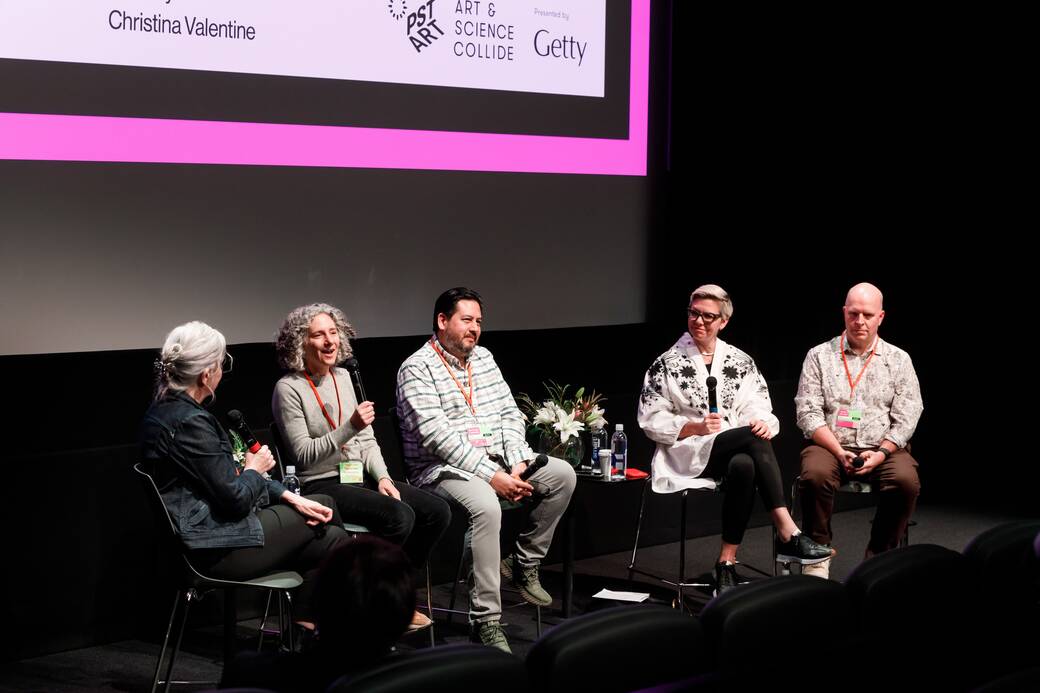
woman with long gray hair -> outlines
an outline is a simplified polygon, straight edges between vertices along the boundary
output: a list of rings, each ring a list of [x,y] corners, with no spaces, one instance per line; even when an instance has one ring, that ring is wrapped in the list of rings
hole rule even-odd
[[[294,308],[287,316],[277,336],[276,349],[280,365],[289,371],[275,386],[271,404],[276,426],[284,440],[288,462],[295,465],[304,490],[332,496],[344,521],[362,524],[376,535],[401,546],[417,571],[422,568],[451,519],[451,510],[443,499],[407,484],[397,485],[391,478],[371,427],[376,415],[372,401],[357,402],[350,373],[339,366],[353,354],[348,339],[357,335],[341,310],[322,302]],[[416,610],[412,622],[413,629],[429,626],[430,618]]]
[[[310,599],[317,570],[327,552],[350,541],[335,516],[333,500],[326,496],[301,497],[265,475],[275,462],[266,445],[254,453],[246,452],[241,467],[236,463],[228,435],[216,417],[206,408],[232,362],[222,333],[197,320],[177,327],[170,332],[156,362],[157,382],[156,395],[142,422],[141,435],[143,466],[155,481],[183,542],[190,551],[192,562],[212,577],[235,580],[249,579],[280,568],[300,572],[304,579],[297,595],[295,617],[304,628],[313,629],[314,615]]]

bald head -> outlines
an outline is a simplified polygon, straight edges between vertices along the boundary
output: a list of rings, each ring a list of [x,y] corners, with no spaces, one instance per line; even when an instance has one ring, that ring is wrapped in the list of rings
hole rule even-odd
[[[846,330],[846,340],[850,347],[860,353],[871,348],[876,340],[878,329],[885,315],[883,308],[883,297],[881,291],[874,285],[867,283],[860,283],[851,288],[848,292],[843,310]]]
[[[875,286],[869,283],[863,282],[852,287],[849,291],[846,298],[845,306],[848,306],[853,301],[875,302],[879,311],[883,309],[883,296],[880,290]]]

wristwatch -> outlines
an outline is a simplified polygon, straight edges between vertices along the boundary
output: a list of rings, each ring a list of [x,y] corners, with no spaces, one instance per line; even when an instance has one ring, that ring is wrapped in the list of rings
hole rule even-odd
[[[879,446],[876,451],[882,454],[886,461],[891,456],[891,452],[883,446]]]

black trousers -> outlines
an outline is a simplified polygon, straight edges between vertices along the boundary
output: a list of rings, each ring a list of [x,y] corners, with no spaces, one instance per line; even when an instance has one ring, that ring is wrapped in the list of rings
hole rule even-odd
[[[715,438],[707,466],[700,477],[723,480],[722,539],[725,543],[740,545],[753,509],[756,488],[766,509],[771,510],[786,505],[777,461],[771,443],[754,435],[748,426],[724,431]]]
[[[261,509],[257,514],[263,529],[265,542],[263,546],[228,549],[199,549],[191,552],[191,558],[205,574],[218,578],[236,580],[250,579],[278,569],[295,571],[301,574],[303,582],[296,592],[294,603],[294,616],[296,620],[313,621],[314,615],[311,609],[311,599],[318,567],[329,552],[350,541],[350,537],[341,527],[335,512],[335,506],[332,497],[308,494],[308,498],[334,509],[334,519],[329,524],[316,527],[308,526],[304,517],[289,505],[276,505]]]
[[[417,571],[424,567],[433,549],[451,521],[451,511],[446,501],[435,495],[404,483],[395,485],[401,496],[400,501],[380,493],[375,484],[367,476],[365,485],[343,484],[336,478],[321,479],[306,482],[305,490],[309,493],[321,493],[332,497],[343,521],[364,525],[376,536],[401,546]]]

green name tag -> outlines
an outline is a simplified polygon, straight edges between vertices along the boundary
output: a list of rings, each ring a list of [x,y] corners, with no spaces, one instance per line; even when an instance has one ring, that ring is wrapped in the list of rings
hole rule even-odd
[[[843,408],[838,411],[837,416],[837,427],[856,429],[858,428],[862,419],[862,410],[858,409],[847,409]]]
[[[346,461],[338,463],[339,475],[339,479],[340,483],[349,484],[358,484],[363,483],[363,475],[364,471],[362,461]]]

